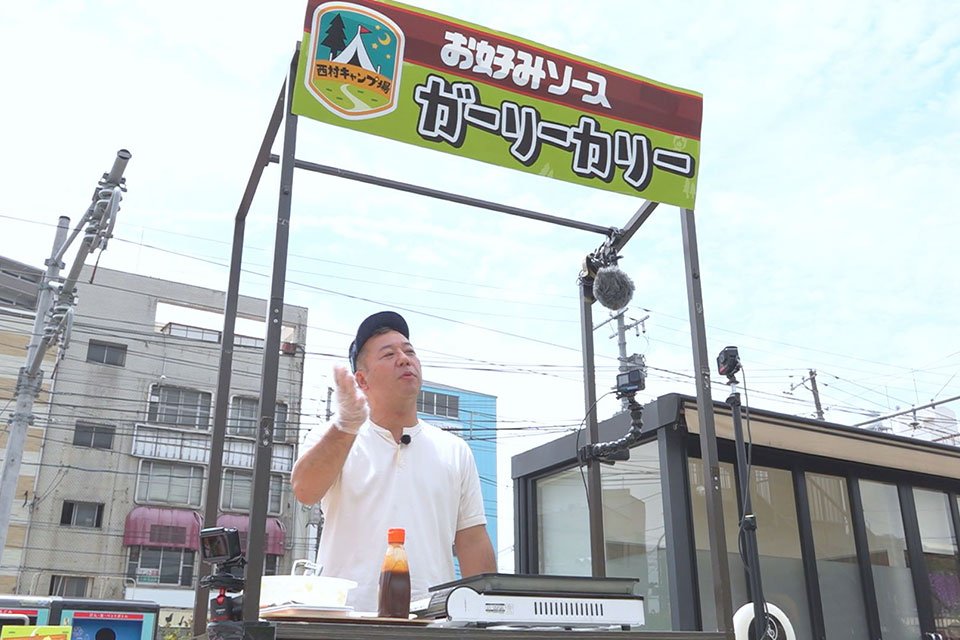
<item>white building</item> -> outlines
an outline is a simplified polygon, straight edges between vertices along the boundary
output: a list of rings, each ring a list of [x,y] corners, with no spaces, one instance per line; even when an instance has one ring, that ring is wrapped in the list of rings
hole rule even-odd
[[[153,600],[166,607],[193,607],[199,533],[206,498],[207,472],[221,346],[219,330],[225,294],[218,291],[99,268],[91,285],[89,269],[83,272],[78,286],[79,300],[70,344],[53,376],[50,362],[43,368],[52,386],[49,397],[39,397],[23,463],[11,530],[0,573],[0,592]],[[309,557],[306,521],[308,514],[291,496],[289,477],[297,448],[307,320],[307,309],[286,304],[278,381],[275,441],[273,445],[264,570],[268,574],[289,572],[293,559]],[[263,321],[266,301],[241,296],[224,454],[219,524],[239,527],[244,543],[250,505],[254,443],[263,348],[262,329],[244,336],[244,322]],[[8,382],[22,365],[25,336],[2,353],[0,408],[13,394]],[[22,311],[14,311],[0,289],[8,305],[0,311],[0,331],[7,335],[30,329]]]

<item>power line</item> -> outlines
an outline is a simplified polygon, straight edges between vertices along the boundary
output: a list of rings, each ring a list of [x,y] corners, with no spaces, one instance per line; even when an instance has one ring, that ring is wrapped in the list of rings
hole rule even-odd
[[[163,252],[171,253],[176,255],[180,255],[187,258],[192,259],[203,259],[194,257],[196,256],[191,256],[172,251],[167,250],[160,247],[156,247],[152,245],[144,245],[154,249]],[[797,348],[804,348],[793,344],[775,340],[770,342],[776,343]],[[684,345],[680,345],[673,343],[662,341],[664,343],[672,346],[686,348]],[[308,285],[301,283],[294,283],[309,288],[313,288],[312,285]],[[522,339],[526,339],[529,337],[521,336],[514,334],[509,334]],[[852,356],[847,356],[843,354],[833,354],[839,357],[854,357]],[[737,332],[730,332],[740,335],[746,335],[749,337],[754,337],[756,336],[751,336]],[[668,314],[663,314],[668,317],[680,320],[675,316],[671,316]],[[453,319],[445,318],[439,318],[441,319],[450,320],[448,321],[459,322]],[[729,331],[724,329],[717,329],[715,326],[710,328],[715,329],[722,331]],[[219,266],[226,266],[221,263],[213,262]],[[335,295],[340,295],[340,292],[330,292]],[[474,326],[480,328],[479,325],[473,325],[468,323],[469,326]],[[562,348],[570,348],[568,347],[564,347],[561,345],[552,345],[555,346],[559,346]],[[672,330],[677,330],[672,328],[668,327],[663,327]],[[761,338],[757,338],[761,340],[765,340],[767,339]],[[264,274],[256,274],[262,276]],[[329,290],[324,290],[322,291],[326,292]],[[424,314],[429,316],[431,314]],[[434,317],[440,317],[438,316],[431,316]],[[833,353],[831,352],[825,352],[828,353]],[[437,292],[441,293],[442,296],[442,292]]]
[[[315,256],[290,252],[287,257],[337,266],[407,277],[412,277],[439,282],[505,291],[514,291],[514,289],[491,284],[460,280],[390,269],[377,268],[370,265],[351,263],[340,260],[332,260],[320,258]],[[219,239],[148,227],[144,226],[143,229],[174,236],[200,240],[228,247],[231,243]],[[0,214],[0,218],[44,226],[52,226],[41,221]],[[118,236],[118,240],[131,244],[153,249],[158,249],[151,245],[143,244],[139,241]],[[553,297],[567,299],[572,301],[577,299],[576,295],[549,294]],[[245,243],[244,250],[264,251],[260,246]],[[518,302],[524,304],[554,308],[568,308],[560,306]],[[311,275],[327,275],[314,272],[302,271]],[[383,284],[378,281],[368,281],[373,284]],[[269,265],[258,264],[254,266],[264,267]],[[338,275],[329,277],[342,278]]]
[[[566,347],[566,346],[548,342],[544,342],[549,345],[560,348],[567,349],[571,351],[577,351],[577,349],[572,347]],[[453,322],[457,323],[461,322],[456,320],[448,318],[444,318],[440,316],[435,316],[431,314],[424,313],[423,315]],[[309,289],[318,289],[325,292],[329,290],[324,289],[315,287],[311,285],[306,285],[302,283],[298,283]],[[517,334],[513,334],[506,332],[502,332],[515,337],[526,340],[531,338]],[[683,345],[680,345],[663,341],[659,341],[665,344],[667,344],[671,346],[687,348]],[[317,352],[315,355],[321,355],[319,356],[326,357],[337,357],[330,354]],[[173,252],[159,248],[156,248],[157,250],[165,252],[172,253],[178,255],[183,255],[176,252]],[[483,327],[469,323],[460,323],[477,328],[486,329]],[[330,292],[336,295],[349,295],[347,294],[341,294],[341,292]],[[354,298],[363,300],[373,302],[364,298],[358,298],[354,297]],[[417,314],[417,311],[409,309],[403,309],[406,310],[410,310]],[[184,255],[184,257],[195,258],[192,256],[188,256]],[[313,353],[308,353],[304,355],[314,355]],[[683,375],[689,377],[688,373]],[[782,398],[777,397],[778,400],[782,400]],[[672,330],[674,330],[668,327],[664,327]],[[607,356],[600,356],[605,358]],[[217,266],[223,266],[222,264]],[[840,357],[844,357],[841,354]],[[542,374],[542,372],[537,372]]]

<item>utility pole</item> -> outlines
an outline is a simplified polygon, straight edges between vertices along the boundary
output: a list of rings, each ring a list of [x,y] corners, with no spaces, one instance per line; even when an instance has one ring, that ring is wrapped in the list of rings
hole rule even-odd
[[[627,355],[626,332],[641,325],[649,318],[649,314],[638,320],[631,318],[632,322],[627,325],[625,317],[627,309],[625,308],[613,313],[611,318],[595,326],[595,330],[600,328],[614,319],[617,321],[617,328],[615,333],[611,334],[610,338],[618,337],[619,359],[619,373],[624,373],[637,369],[645,369],[645,358],[640,354]],[[629,398],[625,397],[621,399],[623,411],[630,411]]]
[[[807,388],[805,383],[809,381],[812,385],[809,389],[812,393],[815,405],[816,415],[817,419],[822,421],[825,420],[816,379],[817,373],[815,369],[808,369],[808,376],[796,384],[790,386],[790,392],[791,392],[801,386]]]
[[[132,154],[122,149],[118,153],[110,172],[104,174],[94,192],[91,205],[70,237],[66,238],[70,220],[60,216],[51,257],[44,261],[47,267],[40,285],[36,314],[24,366],[20,369],[16,385],[15,408],[11,418],[5,457],[0,482],[0,554],[5,547],[28,427],[34,422],[33,405],[39,393],[44,373],[40,368],[48,348],[60,342],[61,350],[67,347],[76,301],[76,284],[86,257],[97,249],[105,249],[111,237],[124,187],[123,171]],[[85,235],[67,278],[58,284],[60,271],[64,266],[63,257],[67,249],[86,223]]]
[[[809,379],[811,383],[811,389],[814,399],[817,419],[822,421],[824,420],[824,416],[816,380],[817,371],[813,369],[809,369]]]

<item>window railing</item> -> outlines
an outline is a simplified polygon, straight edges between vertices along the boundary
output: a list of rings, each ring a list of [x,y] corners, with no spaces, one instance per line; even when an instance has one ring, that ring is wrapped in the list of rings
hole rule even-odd
[[[170,322],[162,326],[159,332],[171,336],[212,343],[221,343],[221,331],[203,328],[179,323]],[[248,347],[262,349],[265,345],[265,340],[261,338],[236,334],[234,338],[234,345],[240,347]],[[281,346],[281,351],[288,355],[296,353],[296,343],[284,342]]]

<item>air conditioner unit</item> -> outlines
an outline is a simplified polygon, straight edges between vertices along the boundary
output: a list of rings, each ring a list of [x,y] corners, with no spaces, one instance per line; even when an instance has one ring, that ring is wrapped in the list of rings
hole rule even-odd
[[[797,640],[796,634],[787,616],[779,607],[770,603],[766,603],[767,619],[767,632],[761,639],[757,639],[753,629],[754,611],[752,602],[743,605],[734,615],[733,620],[734,631],[736,640]]]

